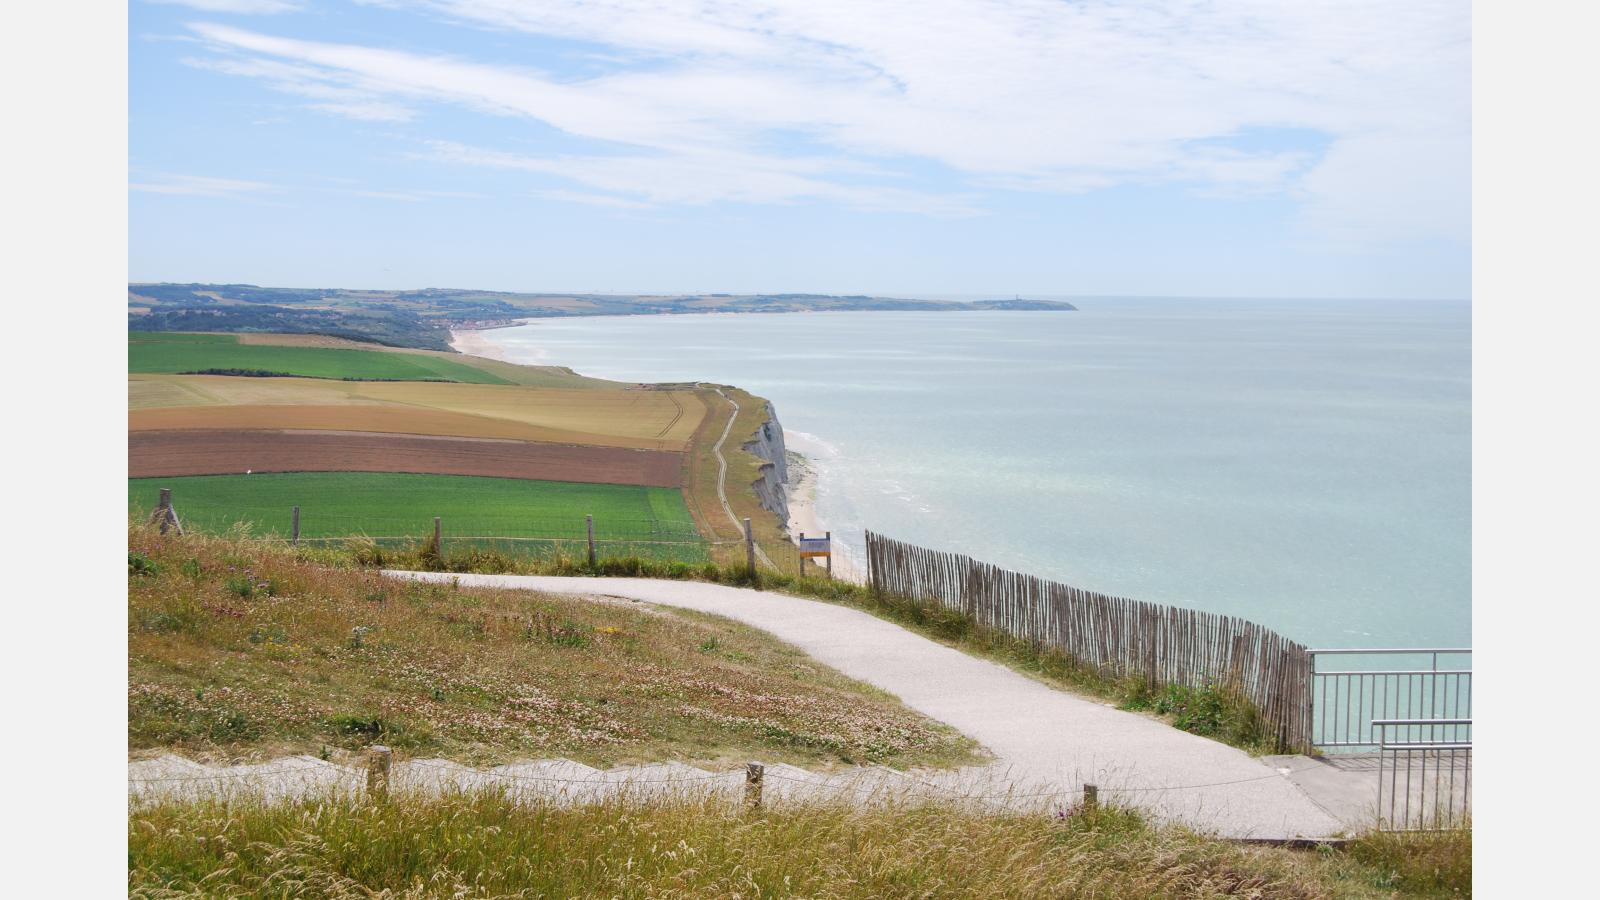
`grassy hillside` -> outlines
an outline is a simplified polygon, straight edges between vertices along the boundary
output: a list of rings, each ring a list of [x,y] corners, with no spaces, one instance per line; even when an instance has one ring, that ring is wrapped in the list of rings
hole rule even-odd
[[[1240,897],[1273,900],[1465,897],[1471,894],[1470,832],[1410,837],[1372,836],[1340,850],[1312,851],[1243,847],[1173,829],[1149,827],[1130,813],[1109,809],[1052,819],[926,805],[858,810],[841,806],[781,807],[743,816],[726,802],[688,799],[643,804],[615,801],[574,808],[517,804],[498,794],[482,793],[431,800],[403,798],[384,804],[337,802],[168,804],[133,809],[129,822],[129,894],[136,897],[198,896],[459,897],[1198,898]]]
[[[409,755],[444,756],[472,764],[563,756],[598,766],[637,761],[717,762],[758,758],[815,766],[837,763],[936,764],[971,761],[971,741],[763,634],[717,618],[629,604],[589,602],[522,592],[464,589],[391,580],[370,572],[318,568],[290,552],[212,539],[166,537],[133,528],[129,548],[129,748],[235,758],[338,751],[384,742]]]
[[[723,540],[742,540],[742,529],[736,526],[723,509],[716,491],[719,468],[713,448],[738,403],[738,411],[722,451],[727,463],[726,494],[735,519],[750,518],[755,538],[778,571],[795,575],[798,570],[798,553],[784,530],[786,523],[764,508],[752,487],[764,461],[740,448],[753,439],[766,420],[766,401],[735,387],[723,386],[720,393],[709,387],[699,389],[696,394],[708,410],[689,444],[689,458],[685,474],[685,490],[692,511],[703,532]]]
[[[171,336],[147,332],[130,332],[128,351],[130,373],[267,373],[318,378],[419,381],[436,380],[488,384],[510,384],[507,380],[485,370],[439,356],[350,349],[255,345],[217,339],[225,336],[184,334]]]

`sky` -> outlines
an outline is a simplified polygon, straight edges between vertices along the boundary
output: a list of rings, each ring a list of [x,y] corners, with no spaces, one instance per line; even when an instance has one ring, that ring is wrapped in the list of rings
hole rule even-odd
[[[250,283],[273,286],[611,292],[809,292],[919,296],[1150,296],[1465,298],[1470,296],[1470,4],[1385,0],[1165,2],[769,0],[131,0],[129,22],[129,280]]]

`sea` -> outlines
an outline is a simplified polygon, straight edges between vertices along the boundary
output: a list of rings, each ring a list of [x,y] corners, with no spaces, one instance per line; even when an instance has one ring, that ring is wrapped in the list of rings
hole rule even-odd
[[[817,517],[859,554],[865,529],[1101,592],[1250,618],[1314,647],[1471,646],[1471,319],[1469,302],[1332,300],[1075,299],[1076,312],[895,312],[677,315],[544,319],[482,333],[514,362],[566,365],[584,374],[626,381],[704,381],[736,385],[773,401],[790,449],[807,455],[818,473]]]

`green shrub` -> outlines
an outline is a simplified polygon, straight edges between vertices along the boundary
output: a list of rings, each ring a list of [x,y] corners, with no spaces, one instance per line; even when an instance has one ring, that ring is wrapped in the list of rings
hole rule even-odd
[[[159,566],[147,556],[140,552],[130,551],[128,555],[128,573],[130,577],[145,577],[159,574]]]

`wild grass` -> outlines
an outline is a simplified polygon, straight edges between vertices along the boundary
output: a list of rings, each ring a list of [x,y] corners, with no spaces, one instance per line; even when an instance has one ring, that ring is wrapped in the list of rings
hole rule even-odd
[[[1377,883],[1416,896],[1439,897],[1466,897],[1471,895],[1472,831],[1470,821],[1458,826],[1437,831],[1413,833],[1368,832],[1347,845],[1346,852],[1350,859],[1375,873]]]
[[[438,552],[428,544],[389,549],[358,541],[321,551],[303,551],[329,564],[464,573],[637,577],[693,580],[783,592],[850,606],[901,625],[944,644],[1002,664],[1061,689],[1113,702],[1123,709],[1148,713],[1178,728],[1259,754],[1277,752],[1275,743],[1255,706],[1244,695],[1221,684],[1195,688],[1172,685],[1150,686],[1143,677],[1102,671],[1054,648],[982,624],[958,610],[905,597],[875,593],[864,585],[816,577],[802,578],[760,570],[753,576],[744,566],[711,563],[693,564],[628,557],[599,559],[594,567],[578,557],[533,558],[480,549]]]
[[[129,894],[136,897],[258,896],[383,897],[1034,897],[1353,898],[1470,896],[1470,875],[1440,888],[1395,872],[1386,854],[1370,861],[1363,851],[1294,851],[1233,845],[1178,829],[1150,827],[1135,813],[1106,807],[1055,818],[975,811],[927,802],[856,808],[840,805],[782,805],[752,812],[714,798],[614,799],[578,807],[514,802],[502,793],[490,791],[434,797],[398,796],[383,804],[348,800],[169,803],[134,807],[129,816]],[[1463,865],[1461,841],[1434,838],[1421,841],[1411,849]]]
[[[597,766],[643,761],[714,762],[755,758],[819,767],[841,764],[940,765],[974,761],[972,741],[819,664],[787,644],[725,619],[646,606],[392,580],[367,570],[319,566],[316,555],[252,541],[162,535],[132,527],[129,539],[129,743],[132,750],[174,750],[193,756],[257,758],[295,752],[319,754],[384,742],[409,755],[438,755],[476,764],[564,756]]]

